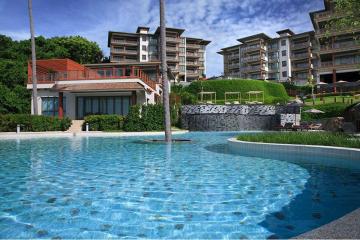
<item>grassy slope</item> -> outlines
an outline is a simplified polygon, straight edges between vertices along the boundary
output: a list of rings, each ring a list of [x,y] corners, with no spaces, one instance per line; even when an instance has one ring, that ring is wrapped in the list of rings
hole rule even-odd
[[[333,146],[355,148],[360,148],[360,138],[351,138],[350,136],[343,134],[338,134],[326,132],[277,132],[275,133],[267,133],[247,134],[239,135],[236,139],[243,141],[255,142],[272,143],[295,144],[312,145],[316,145]]]

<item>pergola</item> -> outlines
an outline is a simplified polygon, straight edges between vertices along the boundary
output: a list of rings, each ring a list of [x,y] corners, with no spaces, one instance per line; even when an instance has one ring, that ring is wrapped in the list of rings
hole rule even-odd
[[[262,91],[251,91],[247,92],[248,96],[248,100],[247,103],[250,104],[255,104],[260,103],[260,104],[264,103],[264,92]],[[262,95],[262,102],[259,102],[258,99],[259,95]],[[251,99],[254,95],[256,100],[255,102],[251,101]]]
[[[237,100],[238,101],[234,101],[234,104],[240,104],[241,102],[241,92],[226,92],[224,93],[225,101],[224,99],[225,103],[225,104],[229,104],[231,103],[226,100],[229,99],[228,96],[236,96]]]
[[[216,102],[216,92],[202,92],[204,91],[198,93],[199,96],[200,94],[200,102],[203,103],[204,101],[204,96],[210,96],[210,101],[205,102],[208,103],[212,104],[213,102],[213,97],[214,99],[215,104]]]

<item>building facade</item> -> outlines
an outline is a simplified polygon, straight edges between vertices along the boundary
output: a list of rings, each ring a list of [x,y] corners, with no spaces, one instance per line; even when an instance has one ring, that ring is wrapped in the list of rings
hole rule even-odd
[[[353,28],[327,30],[326,25],[335,18],[340,18],[345,15],[342,13],[336,12],[334,4],[329,0],[324,0],[325,9],[310,13],[311,20],[315,30],[315,36],[318,47],[318,52],[319,62],[317,80],[320,81],[333,84],[340,81],[354,82],[360,80],[360,26]]]
[[[309,32],[298,34],[294,34],[289,28],[278,32],[279,37],[272,38],[263,33],[258,34],[242,38],[237,40],[240,44],[222,49],[218,53],[224,56],[224,75],[228,78],[239,78],[254,79],[273,80],[281,82],[292,81],[297,84],[305,84],[309,78],[313,78],[316,74],[313,66],[317,61],[313,52],[314,32]]]
[[[189,82],[200,79],[205,78],[206,74],[206,46],[211,42],[203,39],[182,36],[185,29],[170,28],[166,28],[166,47],[167,63],[173,74],[176,82]],[[154,33],[150,33],[148,27],[138,27],[136,33],[113,32],[109,32],[108,39],[108,47],[110,47],[110,61],[113,63],[159,62],[160,52],[160,27]]]
[[[224,76],[228,78],[241,78],[271,80],[282,82],[292,82],[298,85],[304,85],[313,80],[334,84],[338,81],[354,82],[360,80],[360,27],[354,29],[350,29],[327,31],[325,28],[330,20],[344,16],[344,15],[335,11],[334,4],[329,0],[324,0],[325,9],[310,13],[311,18],[315,31],[311,31],[297,34],[288,29],[278,31],[278,37],[272,38],[262,33],[239,39],[240,44],[222,49],[218,53],[223,55],[224,63]]]
[[[72,119],[83,119],[85,115],[102,114],[110,114],[127,115],[131,106],[137,104],[152,104],[158,101],[161,94],[161,86],[158,82],[159,77],[158,70],[158,62],[152,63],[148,62],[127,64],[117,63],[94,64],[82,65],[69,59],[53,59],[49,60],[37,60],[37,80],[38,98],[36,102],[31,102],[33,112],[33,104],[37,104],[40,115],[57,116],[61,117],[66,116]],[[32,90],[32,71],[31,62],[28,65],[28,79],[27,88]]]

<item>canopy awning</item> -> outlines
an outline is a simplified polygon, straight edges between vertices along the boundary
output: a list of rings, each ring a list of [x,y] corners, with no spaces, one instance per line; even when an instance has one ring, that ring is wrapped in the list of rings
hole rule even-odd
[[[141,84],[134,82],[125,82],[123,83],[90,83],[82,84],[84,83],[74,84],[55,84],[52,89],[53,90],[63,92],[71,92],[92,91],[129,91],[140,90],[144,90],[144,88]]]

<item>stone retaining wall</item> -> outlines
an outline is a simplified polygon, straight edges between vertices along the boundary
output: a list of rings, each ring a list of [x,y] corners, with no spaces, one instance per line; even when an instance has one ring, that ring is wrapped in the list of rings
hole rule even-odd
[[[272,130],[274,127],[287,122],[295,123],[300,121],[300,107],[296,106],[272,105],[184,105],[181,109],[181,118],[182,128],[183,128],[193,131],[230,131],[253,130]]]

